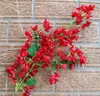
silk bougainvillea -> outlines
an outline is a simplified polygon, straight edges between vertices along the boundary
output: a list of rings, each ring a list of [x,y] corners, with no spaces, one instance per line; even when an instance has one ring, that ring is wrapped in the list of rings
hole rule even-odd
[[[31,90],[35,88],[36,81],[35,77],[34,77],[40,68],[46,69],[44,68],[49,68],[51,72],[52,73],[50,79],[47,81],[49,81],[51,85],[56,83],[60,77],[60,73],[56,70],[61,69],[65,69],[63,70],[69,69],[73,69],[79,65],[82,66],[82,65],[86,65],[87,61],[86,58],[83,53],[80,49],[74,46],[73,42],[77,41],[79,37],[78,36],[79,32],[86,29],[85,28],[90,26],[91,22],[90,23],[91,13],[95,7],[94,5],[90,5],[86,6],[83,5],[79,7],[73,12],[72,13],[72,21],[70,24],[68,29],[67,29],[64,27],[55,29],[56,30],[51,30],[53,27],[50,22],[45,19],[43,23],[43,28],[41,29],[38,28],[38,25],[33,26],[31,27],[32,31],[27,31],[26,30],[25,35],[27,38],[24,45],[21,48],[18,56],[14,64],[6,68],[6,72],[8,72],[9,77],[12,79],[14,84],[16,85],[15,89],[16,93],[18,90],[23,90],[22,96],[28,96],[31,94]]]

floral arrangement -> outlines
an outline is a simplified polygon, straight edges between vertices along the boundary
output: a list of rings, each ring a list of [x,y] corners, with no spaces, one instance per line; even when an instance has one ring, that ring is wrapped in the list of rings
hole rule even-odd
[[[91,14],[95,7],[94,5],[90,5],[86,6],[82,5],[80,7],[76,8],[77,9],[73,12],[72,13],[72,21],[69,26],[69,29],[63,28],[65,27],[54,29],[56,30],[52,30],[53,28],[53,27],[50,22],[45,19],[43,23],[43,29],[39,29],[37,25],[31,27],[32,31],[27,31],[26,30],[25,35],[27,38],[24,45],[21,47],[20,52],[14,64],[7,68],[6,67],[6,72],[8,72],[9,76],[13,81],[13,82],[16,86],[15,89],[16,93],[18,90],[23,90],[23,92],[22,96],[30,96],[31,90],[35,88],[36,81],[35,76],[39,69],[41,68],[46,69],[44,68],[49,68],[51,72],[51,76],[49,80],[49,81],[51,85],[56,83],[60,77],[60,73],[56,70],[61,69],[73,69],[79,65],[81,66],[84,64],[85,66],[87,62],[86,58],[83,53],[80,49],[74,46],[73,42],[77,41],[79,37],[78,34],[87,27],[89,27],[92,22],[90,22]]]

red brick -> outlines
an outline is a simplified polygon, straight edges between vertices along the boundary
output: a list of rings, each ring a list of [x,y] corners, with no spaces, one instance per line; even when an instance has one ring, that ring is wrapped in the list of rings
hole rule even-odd
[[[100,67],[100,47],[81,47],[82,50],[87,58],[88,62],[89,63],[85,66],[90,67]]]
[[[37,79],[36,90],[34,91],[43,92],[49,91],[52,92],[53,90],[53,85],[52,87],[49,83],[49,80],[51,75],[50,70],[41,70],[37,73],[36,78]]]
[[[100,84],[99,86],[100,80],[100,72],[95,71],[91,72],[87,71],[76,71],[72,70],[74,71],[70,70],[72,71],[61,71],[60,74],[61,72],[61,77],[59,81],[56,85],[56,91],[59,92],[75,92],[73,91],[78,92],[88,92],[86,91],[91,92],[96,92],[94,91],[99,92],[100,90]]]
[[[0,96],[19,96],[20,95],[21,96],[21,94],[17,93],[16,94],[10,93],[4,93],[0,94]],[[31,96],[64,96],[60,94],[61,95],[57,95],[51,94],[52,95],[48,94],[34,94]]]
[[[4,66],[7,65],[12,65],[16,59],[17,56],[19,52],[19,50],[20,46],[19,48],[20,44],[19,46],[15,45],[16,46],[12,45],[6,45],[2,44],[4,45],[0,45],[0,65]]]
[[[62,19],[67,19],[71,18],[71,13],[74,9],[75,11],[75,9],[77,6],[77,2],[73,1],[72,3],[72,1],[62,0],[55,0],[57,1],[53,0],[43,0],[41,1],[37,0],[35,3],[35,18],[48,18],[53,19],[57,18]]]
[[[6,89],[6,73],[4,71],[0,71],[0,91],[5,91]]]
[[[36,95],[31,95],[34,96],[64,96],[61,94],[56,95],[52,94],[38,94]]]
[[[6,37],[7,27],[7,23],[1,22],[0,23],[0,42],[2,42],[6,41]]]
[[[10,18],[8,17],[15,18],[19,18],[19,16],[22,18],[31,18],[32,16],[32,9],[31,11],[32,7],[31,9],[32,2],[27,0],[28,1],[24,0],[24,1],[19,0],[21,1],[18,0],[18,4],[16,1],[17,0],[13,0],[7,1],[8,0],[4,0],[0,1],[0,15],[1,13],[0,18]],[[18,6],[18,11],[17,9]]]

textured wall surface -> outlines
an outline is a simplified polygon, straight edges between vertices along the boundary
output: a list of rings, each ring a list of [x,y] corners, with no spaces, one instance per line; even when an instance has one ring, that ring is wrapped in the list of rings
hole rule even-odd
[[[86,5],[91,4],[95,4],[96,8],[93,14],[94,18],[92,19],[93,23],[90,28],[87,29],[79,34],[81,36],[80,37],[79,41],[75,43],[76,45],[77,46],[81,48],[85,54],[88,60],[88,63],[86,67],[78,68],[74,70],[72,70],[60,71],[61,75],[61,77],[59,81],[56,85],[50,86],[48,82],[48,81],[50,74],[47,70],[41,71],[43,72],[37,74],[36,79],[37,77],[37,82],[35,91],[32,92],[33,96],[100,96],[100,0],[80,0],[80,2],[77,1],[79,0],[0,0],[0,96],[13,96],[14,90],[14,85],[13,85],[11,80],[10,80],[5,72],[5,68],[10,65],[15,61],[17,54],[18,56],[18,51],[20,47],[24,43],[25,39],[24,35],[24,31],[32,25],[38,24],[41,26],[42,21],[43,22],[44,18],[46,18],[51,21],[54,26],[57,27],[65,26],[67,27],[71,19],[71,13],[75,8],[81,4],[85,4]],[[20,91],[19,94],[15,96],[20,96]]]

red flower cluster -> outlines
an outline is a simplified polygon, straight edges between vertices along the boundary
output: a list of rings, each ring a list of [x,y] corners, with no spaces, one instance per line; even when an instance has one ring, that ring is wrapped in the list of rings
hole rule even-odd
[[[60,77],[60,73],[56,72],[51,76],[51,77],[49,81],[51,85],[53,84],[57,84],[55,83],[57,82],[59,77]]]
[[[78,10],[72,13],[72,18],[74,19],[71,24],[71,28],[69,29],[63,28],[65,27],[55,29],[51,34],[50,31],[53,31],[49,29],[53,28],[53,27],[49,21],[45,20],[44,19],[43,25],[43,29],[39,29],[37,25],[31,27],[32,31],[27,31],[26,30],[25,35],[27,38],[24,45],[21,47],[20,52],[18,56],[16,61],[15,61],[14,65],[10,66],[11,67],[6,68],[6,70],[9,74],[9,76],[13,81],[15,85],[16,83],[16,91],[20,90],[20,89],[24,90],[24,94],[23,92],[22,96],[29,96],[31,92],[31,90],[35,88],[36,80],[34,77],[40,68],[49,68],[52,74],[49,81],[51,85],[56,83],[60,77],[60,73],[56,71],[58,70],[56,69],[74,69],[77,65],[81,65],[81,67],[83,63],[85,66],[87,62],[86,58],[83,53],[79,48],[75,47],[73,43],[79,39],[78,34],[83,28],[83,31],[86,27],[90,26],[91,22],[89,20],[91,16],[91,12],[94,10],[94,6],[93,5],[85,6],[82,5],[82,6],[76,9]],[[73,21],[75,21],[74,27],[73,25]]]
[[[18,69],[20,65],[21,64],[23,71],[24,72],[20,74],[20,78],[21,77],[26,74],[29,68],[29,66],[26,66],[26,62],[27,63],[24,59],[29,55],[28,49],[31,45],[32,36],[30,31],[26,31],[28,32],[25,32],[25,34],[27,37],[28,38],[24,45],[22,46],[20,50],[20,54],[19,54],[15,63],[13,64],[15,65],[13,65],[8,68],[6,68],[6,70],[9,74],[9,77],[14,80],[12,81],[16,84],[18,81],[16,77],[17,73],[18,73]],[[26,72],[26,73],[25,74],[25,72]]]
[[[32,89],[33,90],[35,87],[34,86],[30,87],[31,86],[26,86],[26,90],[25,91],[22,95],[23,96],[29,96]]]
[[[56,29],[54,32],[54,38],[58,39],[60,47],[61,46],[68,46],[69,43],[70,45],[74,42],[72,41],[76,41],[78,38],[77,34],[81,31],[77,28],[72,29],[68,30],[64,29],[66,28],[62,28],[60,29]]]
[[[84,5],[80,6],[78,9],[77,7],[77,11],[73,12],[72,13],[72,18],[76,18],[76,24],[79,25],[81,24],[82,25],[81,28],[84,29],[87,27],[89,27],[91,23],[89,20],[92,16],[91,17],[91,13],[94,9],[95,7],[96,6],[92,5],[87,6]],[[83,23],[83,21],[84,19],[85,21],[84,22],[86,23]]]
[[[44,28],[46,32],[50,32],[49,31],[52,27],[50,23],[51,22],[48,22],[45,18],[43,25]]]

